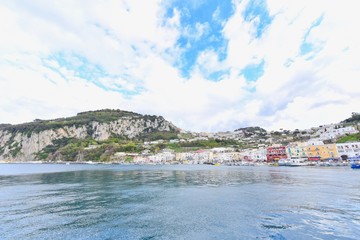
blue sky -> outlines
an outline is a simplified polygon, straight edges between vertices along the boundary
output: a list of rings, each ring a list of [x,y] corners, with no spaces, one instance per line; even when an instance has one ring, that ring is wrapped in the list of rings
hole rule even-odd
[[[158,0],[90,1],[15,1],[5,0],[0,3],[0,29],[3,36],[0,41],[0,123],[20,123],[39,118],[47,119],[73,115],[78,112],[106,108],[123,109],[141,113],[161,115],[185,130],[200,131],[226,131],[248,126],[261,126],[269,130],[283,128],[293,129],[310,127],[342,120],[358,109],[359,98],[359,37],[355,34],[353,25],[360,20],[354,8],[356,1],[346,0],[340,4],[309,0],[297,2],[271,0],[241,1],[216,0],[164,1]]]

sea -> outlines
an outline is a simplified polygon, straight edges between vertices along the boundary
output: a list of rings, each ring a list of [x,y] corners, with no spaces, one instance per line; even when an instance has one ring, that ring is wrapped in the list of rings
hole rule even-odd
[[[144,239],[277,239],[360,239],[360,170],[343,167],[295,167],[251,166],[174,165],[120,165],[96,164],[92,165],[80,164],[0,164],[0,240],[12,239]]]

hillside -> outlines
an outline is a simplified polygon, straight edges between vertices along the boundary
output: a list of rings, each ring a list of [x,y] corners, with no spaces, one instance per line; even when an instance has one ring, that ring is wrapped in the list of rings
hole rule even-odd
[[[0,160],[19,161],[46,160],[63,160],[68,161],[75,160],[83,155],[86,149],[95,151],[87,151],[91,155],[96,155],[88,158],[93,158],[97,160],[107,151],[117,151],[124,148],[134,150],[134,141],[142,141],[147,139],[151,140],[161,138],[177,138],[178,128],[160,116],[148,115],[143,115],[136,113],[126,111],[105,109],[107,110],[92,111],[80,113],[73,117],[48,120],[43,120],[37,119],[33,122],[15,125],[5,124],[0,125]]]
[[[243,133],[245,137],[249,137],[255,135],[266,135],[267,131],[264,129],[260,127],[246,127],[244,128],[240,128],[235,130],[234,132],[239,132]]]
[[[38,132],[50,129],[59,128],[67,126],[75,126],[86,125],[94,121],[100,123],[107,123],[118,120],[119,118],[126,117],[140,117],[141,115],[136,113],[125,111],[104,109],[106,110],[91,111],[79,113],[75,116],[67,118],[60,118],[51,120],[47,120],[35,119],[33,122],[20,124],[17,125],[5,124],[0,125],[0,130],[3,130],[11,132],[19,132],[23,133],[34,132]]]
[[[184,152],[205,149],[227,147],[233,148],[238,151],[261,148],[275,144],[285,145],[298,141],[307,141],[311,139],[320,139],[327,143],[340,142],[359,141],[358,124],[359,114],[353,113],[351,117],[338,124],[323,125],[302,130],[296,129],[292,131],[284,129],[268,132],[259,126],[239,128],[234,131],[208,133],[202,132],[198,133],[182,131],[171,123],[167,121],[161,116],[145,115],[127,111],[106,109],[102,110],[83,112],[72,117],[49,120],[36,119],[32,122],[15,125],[7,124],[0,124],[0,161],[14,161],[21,162],[42,160],[50,162],[59,161],[99,161],[103,162],[122,159],[130,162],[132,158],[128,156],[134,156],[138,153],[149,154],[156,154],[163,150],[167,151]]]
[[[355,133],[357,134],[351,134],[343,137],[337,140],[336,143],[340,143],[355,142],[359,142],[360,140],[360,133]]]
[[[351,117],[346,119],[341,122],[342,123],[349,124],[360,123],[360,113],[354,112],[353,112]]]

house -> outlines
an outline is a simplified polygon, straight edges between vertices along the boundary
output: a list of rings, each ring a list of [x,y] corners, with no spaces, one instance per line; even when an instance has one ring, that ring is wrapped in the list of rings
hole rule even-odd
[[[345,160],[346,159],[352,160],[359,159],[360,157],[360,142],[353,142],[351,143],[342,143],[336,144],[336,146],[338,153],[339,157],[340,157]]]
[[[352,126],[350,126],[338,128],[334,125],[331,125],[323,130],[320,134],[319,139],[322,140],[331,140],[336,139],[343,136],[347,134],[353,134],[359,132]]]
[[[286,150],[288,158],[307,158],[306,148],[305,150],[306,143],[299,142],[295,142],[293,143],[289,143],[291,144],[287,145]]]
[[[267,162],[271,162],[280,160],[281,159],[287,158],[286,149],[286,147],[284,146],[279,145],[277,146],[271,146],[267,148],[267,152],[266,156],[267,158]]]
[[[322,145],[308,145],[306,148],[306,152],[309,159],[310,160],[335,160],[339,159],[339,157],[336,146],[335,144],[324,144]]]

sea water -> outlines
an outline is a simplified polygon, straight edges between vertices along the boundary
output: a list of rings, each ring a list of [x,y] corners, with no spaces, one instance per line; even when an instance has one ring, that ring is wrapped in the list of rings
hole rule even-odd
[[[234,239],[360,239],[360,171],[344,167],[302,167],[294,168],[265,166],[259,167],[239,166],[177,165],[134,166],[114,165],[0,164],[0,239]]]

